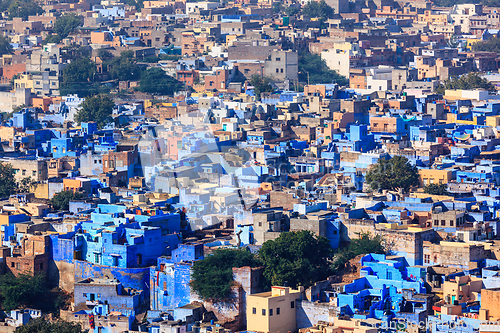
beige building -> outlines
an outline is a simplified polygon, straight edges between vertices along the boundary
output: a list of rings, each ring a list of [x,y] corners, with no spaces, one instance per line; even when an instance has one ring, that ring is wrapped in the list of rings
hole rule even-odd
[[[300,298],[305,288],[301,286],[296,290],[286,287],[277,287],[273,286],[271,291],[262,293],[254,294],[247,296],[247,330],[254,332],[265,332],[269,333],[286,332],[294,332],[297,330],[296,321],[296,300]]]
[[[453,179],[453,175],[452,171],[448,170],[426,169],[419,169],[419,176],[420,186],[423,187],[432,184],[447,184]]]
[[[43,160],[17,159],[2,159],[1,162],[11,164],[13,169],[14,169],[16,181],[20,181],[25,178],[31,177],[32,180],[37,182],[40,181],[44,181],[48,179],[48,173],[47,162]]]
[[[454,305],[455,302],[462,303],[477,301],[479,300],[479,296],[483,287],[483,282],[482,278],[472,277],[468,275],[464,276],[456,277],[449,281],[445,281],[443,284],[443,295],[446,303]]]

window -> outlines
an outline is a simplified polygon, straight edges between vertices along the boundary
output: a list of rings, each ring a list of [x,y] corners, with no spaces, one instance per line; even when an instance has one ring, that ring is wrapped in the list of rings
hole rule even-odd
[[[252,314],[256,314],[256,309],[254,306],[252,309]]]
[[[294,304],[295,305],[293,300],[292,302],[291,300],[291,308],[294,308]]]
[[[32,176],[35,177],[36,177],[37,173],[36,174],[36,170],[33,170],[32,172]]]
[[[22,175],[25,176],[26,174],[26,170],[23,169],[22,171]]]
[[[15,267],[15,263],[13,262],[11,262],[11,267],[14,268]]]
[[[279,73],[279,69],[277,67],[276,69],[276,73]]]
[[[269,309],[269,316],[272,316],[273,314],[273,309]]]
[[[283,68],[282,69],[281,67],[280,72],[283,73]]]
[[[434,225],[436,226],[440,225],[439,224],[438,220],[434,220]]]
[[[281,61],[281,59],[277,57],[276,60],[277,61]]]
[[[279,306],[276,310],[276,315],[280,315],[280,309]]]
[[[262,315],[265,316],[266,314],[266,309],[262,309]]]
[[[424,255],[424,262],[425,264],[429,264],[430,262],[430,255]]]
[[[441,226],[445,226],[445,220],[441,220]]]
[[[43,263],[40,263],[39,267],[41,271],[42,269],[43,271]]]
[[[452,220],[450,220],[450,226],[454,226],[454,221]]]

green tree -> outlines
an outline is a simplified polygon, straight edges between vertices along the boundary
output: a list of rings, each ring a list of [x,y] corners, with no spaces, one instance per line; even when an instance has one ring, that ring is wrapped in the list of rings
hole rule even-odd
[[[66,190],[68,191],[62,191],[54,195],[52,199],[50,200],[52,205],[53,209],[57,211],[61,210],[66,211],[69,209],[69,203],[70,201],[79,200],[85,198],[84,194],[79,192],[74,192],[70,190]]]
[[[153,67],[142,72],[139,84],[139,91],[153,94],[168,95],[172,95],[182,87],[182,86],[177,80],[170,76],[165,73],[165,71],[157,67]]]
[[[63,47],[61,51],[63,58],[63,62],[68,61],[70,62],[78,59],[85,58],[89,58],[89,61],[91,56],[92,48],[88,46],[71,45],[69,46]]]
[[[367,232],[365,233],[359,233],[357,238],[352,239],[347,247],[343,248],[341,251],[336,254],[331,267],[334,272],[337,272],[345,267],[345,264],[350,260],[354,258],[359,255],[372,253],[381,254],[388,254],[389,252],[385,244],[383,238],[379,235],[373,236]]]
[[[447,190],[447,184],[431,184],[424,186],[424,193],[435,195],[447,195],[449,194]]]
[[[16,330],[16,333],[87,333],[89,330],[83,330],[79,323],[73,323],[60,320],[53,322],[49,321],[44,318],[38,318],[31,321],[26,325],[22,326]]]
[[[56,22],[54,23],[53,30],[61,39],[64,39],[78,27],[83,25],[83,17],[77,15],[73,13],[70,13],[57,18]]]
[[[250,83],[254,88],[254,92],[256,97],[260,100],[261,94],[264,92],[271,92],[275,91],[271,83],[271,78],[262,76],[255,74],[251,77]]]
[[[15,172],[11,165],[6,163],[0,162],[0,197],[6,197],[14,193],[16,189]]]
[[[8,311],[18,308],[29,307],[39,309],[47,309],[46,296],[50,291],[47,286],[45,276],[42,274],[33,275],[27,274],[21,274],[16,277],[11,274],[6,274],[4,275],[0,275],[0,301],[2,308]]]
[[[20,180],[17,184],[17,192],[20,193],[27,193],[31,192],[31,187],[34,185],[35,181],[30,177],[26,177]]]
[[[500,53],[500,38],[496,37],[492,37],[486,41],[481,41],[474,44],[473,43],[472,49],[475,51],[483,51]]]
[[[106,62],[113,59],[114,57],[112,53],[108,50],[104,48],[99,48],[97,52],[97,56],[104,62]]]
[[[418,186],[419,182],[419,177],[417,168],[415,166],[411,165],[407,158],[403,156],[395,156],[389,160],[379,159],[378,162],[371,167],[366,176],[366,181],[373,190],[397,190],[402,189],[407,192],[412,186]]]
[[[333,251],[328,240],[323,237],[316,237],[309,231],[302,230],[297,232],[287,232],[281,233],[279,237],[274,240],[266,241],[262,246],[259,252],[259,257],[264,265],[264,278],[266,279],[268,287],[272,285],[282,286],[287,283],[294,288],[300,285],[307,288],[316,282],[327,278],[331,273],[329,262],[333,255]]]
[[[24,19],[24,20],[28,20],[29,16],[38,15],[42,14],[44,12],[42,7],[35,1],[26,0],[24,1],[15,1],[10,4],[8,8],[8,16],[11,21],[15,17],[20,17]]]
[[[97,72],[96,64],[88,57],[82,57],[71,61],[63,71],[62,80],[60,88],[60,94],[64,96],[68,94],[77,94],[81,97],[89,96],[99,92],[99,86],[95,84],[94,79]]]
[[[219,300],[227,298],[230,294],[234,282],[232,268],[237,268],[246,266],[255,267],[261,266],[259,262],[254,255],[245,249],[217,249],[203,260],[197,261],[193,264],[190,286],[198,295],[204,299],[210,299]]]
[[[100,94],[85,99],[85,101],[80,105],[80,109],[76,115],[75,120],[79,123],[84,122],[88,122],[92,121],[97,123],[98,128],[102,128],[106,125],[111,122],[112,118],[111,117],[113,109],[115,104],[109,95],[104,94]]]
[[[281,12],[282,10],[283,12],[284,7],[282,3],[280,2],[275,2],[275,4],[274,2],[272,6],[273,12],[273,13],[277,13],[276,14]]]
[[[457,77],[452,77],[446,80],[436,88],[436,93],[440,94],[444,94],[446,90],[467,90],[476,89],[480,88],[492,92],[496,92],[496,88],[491,82],[484,78],[477,72],[470,72]]]
[[[141,73],[141,69],[136,63],[136,59],[134,55],[133,51],[123,51],[119,57],[114,58],[106,63],[109,67],[108,71],[111,78],[116,79],[120,81],[131,80],[135,80],[139,78]]]
[[[321,2],[313,1],[309,1],[302,9],[302,15],[312,18],[318,18],[322,21],[326,21],[327,19],[332,18],[334,13],[334,9],[327,4],[324,0],[319,1]]]
[[[62,40],[62,39],[59,35],[55,34],[50,34],[43,40],[42,45],[45,45],[51,43],[59,44]]]
[[[294,6],[288,6],[285,10],[285,14],[288,16],[292,16],[297,15],[300,11],[300,9]]]
[[[329,68],[328,67],[324,59],[322,59],[320,55],[307,52],[303,52],[299,54],[299,62],[298,66],[299,72],[299,80],[302,82],[307,82],[311,84],[332,83],[336,83],[340,86],[344,86],[348,84],[348,79],[334,71]]]
[[[13,52],[13,48],[11,44],[10,45],[10,40],[8,37],[1,35],[0,36],[0,56],[4,55],[5,54],[10,54]]]

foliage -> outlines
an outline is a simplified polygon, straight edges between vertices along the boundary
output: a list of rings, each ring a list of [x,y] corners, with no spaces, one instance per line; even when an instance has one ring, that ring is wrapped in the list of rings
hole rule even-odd
[[[288,16],[293,16],[299,13],[300,11],[301,10],[297,7],[293,6],[288,6],[285,10],[285,14]]]
[[[64,96],[68,94],[78,94],[81,98],[95,94],[99,91],[99,87],[94,82],[94,77],[97,72],[96,64],[88,57],[83,57],[72,60],[63,71],[62,81],[60,87],[60,94]]]
[[[177,80],[170,76],[165,73],[165,71],[158,67],[154,67],[142,72],[139,84],[139,91],[154,94],[168,95],[172,95],[182,87],[182,86]]]
[[[27,325],[23,325],[16,330],[17,333],[85,333],[89,330],[83,330],[79,323],[73,323],[60,320],[53,322],[46,320],[43,318],[39,318],[29,322]]]
[[[344,86],[348,84],[348,79],[334,71],[329,68],[328,67],[324,59],[322,59],[320,55],[307,52],[302,52],[304,53],[299,54],[299,62],[298,66],[299,72],[299,80],[302,82],[307,82],[311,84],[332,83],[336,83],[341,86]]]
[[[297,232],[287,232],[281,233],[279,237],[274,240],[270,240],[265,242],[259,252],[259,257],[264,265],[264,278],[266,279],[268,287],[272,285],[284,286],[287,282],[291,287],[295,288],[300,285],[307,288],[317,281],[325,279],[330,275],[329,261],[332,257],[333,251],[328,240],[323,237],[316,237],[309,231],[302,230]]]
[[[45,44],[53,43],[57,44],[61,42],[62,40],[61,36],[60,36],[56,34],[50,34],[43,40],[42,45],[47,45]]]
[[[284,8],[283,4],[280,2],[274,2],[272,6],[273,13],[280,13]]]
[[[309,1],[302,9],[302,15],[312,18],[318,18],[322,21],[326,21],[327,19],[332,18],[334,13],[334,9],[327,4],[324,0],[319,1],[321,2],[313,1]]]
[[[141,71],[140,67],[136,63],[136,59],[134,56],[133,51],[123,51],[120,56],[112,59],[105,63],[109,65],[108,71],[111,78],[121,81],[139,79]]]
[[[82,58],[88,58],[90,59],[92,48],[87,46],[70,45],[72,46],[67,46],[62,49],[63,53],[62,51],[64,61],[69,60],[69,61],[73,61]]]
[[[4,55],[5,54],[10,54],[13,52],[13,48],[11,44],[10,45],[10,40],[8,37],[1,35],[0,36],[0,56]]]
[[[11,164],[0,162],[0,197],[6,197],[14,193],[16,189],[15,172]]]
[[[412,186],[418,186],[419,182],[419,177],[417,168],[415,166],[411,165],[407,158],[403,156],[395,156],[389,160],[379,159],[378,162],[371,167],[366,176],[366,181],[373,190],[397,190],[402,189],[407,192]]]
[[[31,187],[34,185],[35,181],[30,177],[26,177],[22,179],[21,180],[21,181],[17,183],[17,192],[20,193],[27,193],[31,192]]]
[[[250,83],[254,88],[254,92],[257,98],[260,99],[261,93],[266,92],[273,92],[274,90],[273,86],[271,84],[271,78],[262,76],[255,74],[251,77]]]
[[[250,252],[244,249],[216,249],[213,253],[202,260],[193,263],[190,286],[198,295],[204,299],[223,299],[229,296],[233,282],[233,275],[232,268],[235,267],[237,268],[247,266],[254,267],[258,267],[260,263]]]
[[[23,20],[28,20],[29,16],[38,15],[42,14],[44,11],[42,7],[40,6],[38,2],[31,0],[24,0],[22,1],[18,0],[11,3],[8,8],[8,16],[11,21],[15,17],[19,17],[25,19]]]
[[[384,245],[384,239],[379,235],[373,236],[368,232],[358,234],[358,238],[352,239],[348,246],[339,252],[336,256],[331,267],[334,272],[337,272],[345,267],[345,264],[350,260],[354,258],[359,255],[371,253],[384,254],[388,254],[389,251],[387,249]]]
[[[447,184],[430,184],[424,187],[424,193],[435,195],[447,195],[449,194],[447,190]]]
[[[500,53],[500,38],[496,37],[492,37],[486,41],[481,41],[476,43],[472,45],[472,49],[475,51],[480,51],[495,52]]]
[[[468,90],[480,88],[492,92],[496,92],[496,88],[491,82],[484,78],[480,76],[479,72],[469,72],[469,73],[462,75],[458,77],[452,77],[446,80],[436,88],[436,93],[440,94],[444,94],[446,90]]]
[[[114,55],[108,50],[104,48],[99,48],[97,52],[97,56],[104,62],[111,60],[114,58]]]
[[[73,13],[59,17],[55,22],[53,27],[53,31],[63,39],[67,37],[71,33],[78,27],[83,25],[83,18]]]
[[[27,274],[21,274],[16,277],[11,274],[7,274],[3,275],[0,275],[0,302],[3,309],[9,311],[18,308],[26,308],[26,307],[50,311],[53,304],[48,304],[47,299],[47,295],[50,291],[47,286],[45,276],[42,274],[33,275]]]
[[[20,78],[21,77],[21,73],[16,73],[18,74],[14,74],[11,79],[10,82],[11,85],[14,86],[15,80]]]
[[[102,128],[109,123],[112,119],[111,117],[114,106],[114,103],[110,96],[105,94],[100,94],[85,99],[85,101],[80,105],[81,107],[76,115],[75,119],[78,123],[85,122],[93,121],[97,123],[98,128]]]
[[[83,194],[79,192],[74,192],[70,190],[66,190],[68,191],[62,191],[54,195],[52,199],[50,200],[52,205],[53,209],[57,211],[61,210],[66,211],[69,209],[69,202],[72,201],[81,199],[85,198]]]

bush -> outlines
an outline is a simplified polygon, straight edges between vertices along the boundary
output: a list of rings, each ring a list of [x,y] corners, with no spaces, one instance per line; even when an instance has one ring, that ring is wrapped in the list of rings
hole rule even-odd
[[[351,240],[348,247],[338,252],[333,263],[331,267],[333,272],[337,272],[345,267],[345,265],[349,260],[353,259],[359,255],[373,253],[382,254],[386,254],[389,252],[384,243],[383,238],[379,235],[373,236],[369,233],[359,233],[359,238]]]
[[[417,168],[409,163],[409,160],[403,156],[395,156],[389,160],[379,159],[376,164],[372,165],[366,176],[366,181],[373,190],[397,190],[401,189],[407,191],[413,186],[419,186],[419,177]]]
[[[447,190],[447,184],[430,184],[424,187],[424,193],[435,195],[447,195],[449,194]]]
[[[63,321],[59,320],[59,321],[52,322],[48,321],[43,318],[38,318],[38,319],[30,321],[27,325],[23,325],[16,330],[16,333],[87,333],[89,330],[83,330],[80,324]]]
[[[44,274],[38,274],[34,275],[28,274],[21,274],[16,277],[10,274],[0,275],[0,304],[2,309],[8,311],[19,308],[32,308],[41,310],[47,313],[57,313],[64,304],[66,300],[62,293],[58,289],[50,290],[46,278]]]
[[[323,237],[316,237],[309,231],[302,230],[297,232],[287,232],[281,233],[277,239],[264,242],[259,252],[259,257],[264,265],[264,276],[267,282],[267,288],[273,285],[282,286],[287,283],[292,287],[303,286],[307,288],[316,282],[327,278],[331,274],[329,261],[332,257],[333,251],[328,240]]]
[[[259,262],[252,253],[244,249],[239,249],[235,250],[229,249],[217,249],[203,260],[197,261],[193,264],[190,286],[198,295],[204,299],[212,299],[219,300],[227,298],[230,294],[233,283],[233,275],[232,268],[237,268],[246,266],[255,267],[261,266]]]
[[[51,199],[51,203],[53,207],[54,210],[62,210],[67,211],[69,208],[69,202],[75,200],[83,199],[85,197],[82,193],[78,192],[74,193],[74,192],[69,190],[67,191],[63,191],[58,193]]]

